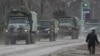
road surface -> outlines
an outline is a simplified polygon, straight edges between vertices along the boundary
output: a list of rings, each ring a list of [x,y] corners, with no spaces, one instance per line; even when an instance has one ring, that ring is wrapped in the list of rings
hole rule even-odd
[[[56,51],[65,47],[68,47],[80,45],[84,44],[84,38],[81,38],[77,40],[71,40],[71,39],[67,37],[63,39],[57,39],[57,41],[55,42],[50,42],[47,40],[43,40],[39,42],[35,43],[37,44],[24,45],[24,41],[18,42],[17,45],[1,45],[0,48],[0,56],[40,56],[52,53]]]

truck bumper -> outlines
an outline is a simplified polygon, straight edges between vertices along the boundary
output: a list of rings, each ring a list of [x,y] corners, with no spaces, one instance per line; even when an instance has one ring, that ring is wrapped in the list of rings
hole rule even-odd
[[[41,37],[50,37],[51,35],[51,33],[38,33],[38,35],[36,36]]]
[[[59,33],[57,34],[66,35],[71,35],[72,31],[73,30],[59,30]]]
[[[15,38],[17,40],[25,40],[26,38],[27,36],[28,38],[28,33],[20,33],[22,34],[18,33],[14,33],[10,34],[8,33],[5,35],[9,38]]]

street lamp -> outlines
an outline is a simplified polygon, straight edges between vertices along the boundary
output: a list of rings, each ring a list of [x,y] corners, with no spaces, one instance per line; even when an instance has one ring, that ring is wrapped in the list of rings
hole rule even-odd
[[[85,28],[87,21],[86,23],[86,19],[88,21],[90,18],[90,0],[82,0],[81,5],[81,23],[82,21],[81,26],[81,31],[83,32],[84,31],[86,27]]]
[[[87,7],[89,5],[86,3],[82,5],[85,7]]]

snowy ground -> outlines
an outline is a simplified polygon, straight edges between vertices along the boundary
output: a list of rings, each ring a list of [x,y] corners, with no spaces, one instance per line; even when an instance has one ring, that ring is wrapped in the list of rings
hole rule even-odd
[[[68,48],[66,47],[62,49],[57,51],[58,52],[51,53],[53,54],[43,55],[44,56],[100,56],[100,45],[97,45],[96,48],[96,54],[94,55],[90,55],[88,51],[87,45],[79,45],[81,46],[76,46]]]
[[[79,36],[81,37],[77,40],[71,40],[71,38],[70,37],[60,38],[56,40],[58,41],[54,42],[50,42],[47,40],[43,40],[39,42],[38,42],[35,44],[25,45],[24,41],[17,42],[17,45],[4,45],[2,42],[2,45],[0,47],[0,56],[40,56],[48,54],[53,53],[65,47],[68,47],[66,48],[73,46],[81,45],[85,43],[85,41],[84,43],[85,37],[83,36]]]
[[[94,55],[90,55],[87,47],[87,43],[85,43],[81,45],[75,45],[77,46],[73,45],[75,46],[65,47],[64,48],[57,50],[57,51],[50,54],[44,55],[42,56],[100,56],[100,44],[98,45],[96,45],[96,54]],[[98,38],[100,42],[100,38],[98,34]],[[84,36],[86,36],[85,34]],[[84,40],[85,40],[85,39],[84,38]]]

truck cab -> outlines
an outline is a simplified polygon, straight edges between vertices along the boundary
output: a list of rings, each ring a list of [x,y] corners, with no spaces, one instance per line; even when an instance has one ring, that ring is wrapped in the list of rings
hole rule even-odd
[[[74,39],[77,39],[79,34],[79,19],[75,17],[67,17],[63,18],[60,18],[58,19],[59,23],[59,34],[62,35],[67,36],[65,35],[70,36],[71,36],[73,40]]]
[[[57,32],[59,30],[55,29],[59,27],[57,25],[58,23],[54,21],[56,20],[38,20],[38,40],[41,40],[42,38],[45,39],[49,38],[50,41],[55,41],[56,40]],[[55,27],[55,25],[56,25],[56,26]]]
[[[8,44],[6,45],[11,44],[16,44],[16,41],[19,40],[25,40],[26,44],[34,43],[36,41],[32,39],[35,39],[32,32],[34,32],[31,30],[35,30],[32,28],[38,28],[35,26],[33,26],[34,22],[33,24],[33,20],[35,21],[37,20],[34,20],[35,19],[31,17],[37,17],[35,16],[37,15],[33,16],[31,12],[27,11],[19,10],[12,10],[14,11],[10,11],[7,15],[5,23],[6,26],[5,31],[5,44]]]

